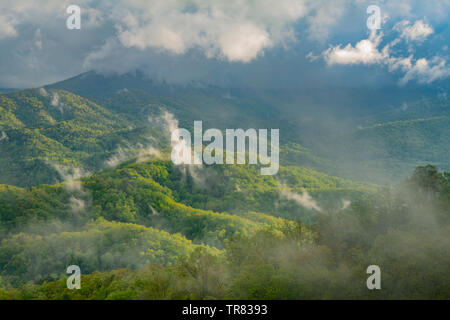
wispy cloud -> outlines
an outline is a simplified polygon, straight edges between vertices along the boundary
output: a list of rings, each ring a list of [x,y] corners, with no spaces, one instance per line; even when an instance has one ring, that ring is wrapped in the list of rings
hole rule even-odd
[[[383,35],[381,31],[378,35],[374,29],[371,33],[369,37],[358,42],[354,46],[350,44],[343,46],[340,44],[329,48],[322,53],[322,56],[328,65],[382,65],[387,67],[389,71],[394,72],[399,71],[404,73],[399,82],[404,84],[410,81],[415,80],[420,83],[430,83],[436,80],[446,78],[450,76],[450,68],[445,58],[439,56],[435,56],[431,58],[415,58],[412,53],[408,56],[394,55],[392,49],[403,40],[408,42],[413,41],[425,41],[426,37],[433,33],[433,29],[422,21],[418,20],[412,26],[408,21],[404,21],[393,28],[400,33],[399,37],[383,46],[381,46]],[[311,52],[307,57],[312,61],[315,57]]]
[[[16,26],[17,22],[13,17],[6,15],[4,15],[0,14],[0,39],[2,39],[17,36],[18,33],[15,27]]]
[[[285,186],[281,186],[280,191],[280,196],[288,200],[292,200],[294,201],[301,206],[307,209],[311,210],[315,210],[320,212],[323,210],[322,209],[317,203],[309,194],[306,190],[303,190],[301,194],[293,192]]]
[[[58,173],[64,182],[64,187],[70,195],[68,206],[73,213],[78,214],[85,212],[86,207],[86,203],[85,198],[89,195],[83,188],[82,184],[80,180],[81,178],[90,174],[91,173],[87,172],[80,168],[72,166],[65,166],[51,161],[47,161],[47,164],[54,168]]]
[[[412,26],[409,20],[404,20],[394,25],[394,29],[400,31],[400,37],[408,41],[419,41],[419,42],[423,41],[430,35],[434,33],[433,28],[421,20],[417,20]]]
[[[253,1],[231,0],[227,1],[183,0],[116,0],[80,0],[75,3],[82,8],[82,30],[70,31],[65,27],[67,5],[74,4],[71,0],[48,0],[39,2],[26,0],[1,0],[0,5],[0,38],[2,49],[0,53],[0,87],[29,87],[57,81],[87,70],[124,73],[138,69],[144,69],[156,79],[187,81],[210,78],[221,82],[223,73],[239,71],[247,72],[253,66],[243,66],[263,58],[276,69],[297,63],[292,60],[278,59],[282,49],[301,51],[306,48],[323,51],[325,41],[351,36],[365,29],[366,7],[372,2],[359,0],[339,0],[330,2],[325,0],[265,0]],[[382,8],[382,16],[394,25],[399,39],[411,45],[421,43],[435,35],[445,41],[442,32],[434,32],[432,25],[441,25],[449,15],[448,0],[426,2],[400,0],[396,1],[374,1]],[[334,51],[336,64],[345,59],[354,63],[374,64],[379,57],[373,47],[375,39],[369,38],[359,44],[341,45],[339,49]],[[433,47],[424,56],[430,66],[429,74],[442,66],[438,63],[433,70]],[[307,73],[299,73],[298,78],[305,77]],[[267,78],[275,78],[273,70]],[[425,77],[425,82],[434,77]],[[384,53],[378,47],[378,53]],[[254,77],[251,72],[247,77]]]
[[[351,203],[351,201],[346,199],[342,199],[342,205],[341,210],[344,210],[350,207]]]
[[[4,140],[6,141],[10,140],[9,139],[7,135],[4,131],[1,131],[0,140],[0,142]]]

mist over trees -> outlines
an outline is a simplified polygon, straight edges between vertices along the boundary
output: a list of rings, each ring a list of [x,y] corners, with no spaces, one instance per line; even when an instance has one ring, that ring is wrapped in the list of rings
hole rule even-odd
[[[337,299],[446,299],[450,298],[449,253],[450,176],[447,170],[448,112],[444,101],[434,101],[425,112],[412,104],[407,113],[387,112],[361,119],[362,128],[340,132],[336,123],[325,121],[313,131],[295,112],[289,120],[269,104],[244,96],[228,97],[221,90],[186,88],[170,97],[153,95],[145,90],[125,89],[102,96],[83,97],[67,91],[67,85],[87,85],[74,79],[58,88],[34,89],[0,95],[0,174],[0,230],[0,298],[7,299]],[[204,128],[282,128],[280,139],[280,167],[276,176],[262,176],[258,165],[204,165],[192,168],[170,162],[170,128],[181,126],[190,130],[195,119],[204,119]],[[79,265],[82,275],[81,290],[68,290],[66,268],[70,265]],[[381,268],[381,290],[369,290],[366,285],[370,264]],[[314,116],[308,125],[315,125]]]
[[[450,176],[430,165],[417,168],[409,179],[393,188],[383,188],[353,201],[349,207],[340,211],[329,209],[316,213],[308,223],[272,217],[262,213],[246,214],[225,214],[188,207],[170,199],[184,199],[196,207],[195,195],[202,195],[203,201],[214,198],[215,190],[189,189],[187,182],[181,183],[164,163],[149,162],[142,164],[131,164],[84,179],[83,186],[91,194],[84,217],[63,214],[58,218],[40,215],[36,208],[45,208],[47,191],[62,195],[66,192],[58,186],[35,188],[27,197],[22,189],[6,187],[1,190],[2,209],[6,213],[5,203],[13,207],[15,197],[28,200],[31,206],[23,216],[10,217],[2,215],[3,236],[0,247],[1,297],[7,299],[279,299],[448,299],[449,295],[450,235]],[[83,272],[81,290],[66,289],[64,270],[65,264],[79,264]],[[368,290],[366,286],[368,265],[379,265],[382,273],[382,290]],[[184,186],[165,188],[161,184],[179,183]],[[251,181],[251,185],[265,186],[262,182]],[[55,208],[59,200],[52,196]],[[27,225],[26,220],[34,221],[33,226]]]

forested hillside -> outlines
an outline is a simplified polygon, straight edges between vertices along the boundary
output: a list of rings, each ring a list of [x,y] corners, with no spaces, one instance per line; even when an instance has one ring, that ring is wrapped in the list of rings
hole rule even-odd
[[[49,208],[59,205],[64,209],[63,199],[68,196],[62,185],[35,188],[29,193],[17,188],[3,187],[1,198],[20,207],[24,201],[16,202],[16,198],[29,199],[23,214],[1,220],[4,230],[0,247],[1,290],[0,297],[4,299],[280,299],[368,299],[402,299],[407,298],[448,299],[450,291],[448,275],[450,235],[450,175],[439,173],[431,166],[417,168],[413,176],[396,189],[381,189],[370,197],[358,200],[339,212],[328,210],[317,212],[313,224],[306,225],[255,213],[239,216],[190,208],[174,201],[171,191],[151,178],[170,181],[162,164],[150,163],[136,166],[132,164],[108,173],[103,173],[83,181],[82,191],[92,197],[83,214],[59,210],[60,215],[45,214]],[[81,290],[66,289],[64,267],[76,262],[83,271]],[[366,287],[366,267],[373,264],[379,265],[383,271],[382,290],[369,292]],[[55,192],[60,198],[49,205],[44,196]]]
[[[359,130],[357,134],[357,144],[354,145],[354,152],[363,145],[367,145],[365,152],[371,153],[375,157],[382,159],[386,159],[393,158],[406,161],[420,160],[425,161],[446,164],[450,162],[450,122],[450,117],[444,116],[440,117],[424,119],[406,120],[379,124]],[[372,147],[372,151],[367,149]]]
[[[0,300],[157,300],[140,304],[148,318],[160,311],[168,318],[255,318],[282,319],[281,312],[305,318],[308,300],[450,300],[450,0],[423,1],[301,0],[107,0],[62,1],[0,0]],[[339,303],[331,308],[312,307],[315,316],[342,306],[349,315],[348,303]],[[66,310],[79,311],[72,301]],[[13,313],[23,310],[12,302]],[[373,302],[365,313],[374,313]],[[136,309],[119,307],[130,314]],[[48,303],[30,303],[39,308]],[[402,311],[415,309],[402,305]]]
[[[407,116],[386,112],[366,119],[363,126],[326,136],[326,142],[318,147],[306,139],[304,122],[286,118],[273,106],[242,95],[234,96],[216,87],[180,87],[139,80],[134,88],[123,87],[133,85],[131,78],[105,79],[104,89],[99,88],[98,76],[87,74],[48,87],[0,94],[0,299],[243,299],[418,298],[448,299],[450,292],[448,277],[449,252],[450,175],[444,172],[449,162],[449,119],[445,104],[434,104],[424,111],[419,104],[411,106]],[[170,160],[170,131],[179,126],[192,130],[193,121],[203,119],[205,128],[277,128],[281,130],[279,172],[273,176],[260,175],[260,165],[174,165]],[[380,265],[383,271],[383,291],[376,293],[366,289],[367,265]],[[73,264],[81,267],[82,290],[66,290],[66,267]]]
[[[232,127],[251,128],[280,128],[280,123],[269,108],[252,101],[231,99],[190,94],[177,98],[153,96],[141,90],[131,89],[122,90],[110,98],[95,98],[96,103],[91,100],[66,91],[40,88],[0,95],[0,183],[15,185],[23,187],[61,181],[61,175],[57,170],[58,165],[69,165],[81,168],[86,172],[94,172],[109,165],[111,158],[154,151],[169,147],[170,132],[168,126],[177,124],[180,118],[180,127],[192,129],[194,120],[203,119],[204,126],[218,128],[222,130]],[[304,160],[304,164],[316,168],[324,167],[320,160],[297,143],[292,142],[293,147],[282,147],[281,163],[299,164]],[[294,155],[291,151],[301,149],[301,156]],[[281,142],[286,145],[289,141],[282,134]],[[166,119],[164,114],[171,114],[170,118]]]
[[[416,88],[411,92],[405,88],[401,96],[404,101],[391,99],[391,89],[358,91],[341,88],[329,95],[324,95],[322,90],[305,91],[301,97],[269,91],[255,92],[250,89],[225,89],[200,83],[173,84],[151,79],[138,72],[121,75],[103,75],[90,72],[47,86],[48,89],[63,89],[83,96],[110,110],[136,123],[143,123],[154,108],[148,106],[162,106],[180,120],[180,127],[192,129],[194,120],[202,119],[205,128],[281,128],[282,132],[280,136],[281,150],[280,163],[305,167],[354,180],[381,183],[396,183],[409,176],[416,166],[432,163],[443,170],[450,170],[448,163],[448,128],[449,104],[446,93],[437,94]],[[364,96],[372,96],[377,105],[366,105]],[[344,101],[353,106],[340,105]],[[386,98],[381,97],[382,92],[388,94]],[[425,94],[424,98],[417,98]]]
[[[149,139],[154,137],[153,144],[156,148],[168,140],[160,131],[149,126],[139,127],[127,119],[104,108],[84,98],[65,91],[47,91],[43,89],[36,89],[17,92],[0,96],[0,130],[2,137],[0,144],[0,182],[21,186],[26,186],[58,182],[61,178],[54,166],[61,165],[69,165],[80,167],[89,172],[105,166],[104,162],[115,152],[117,148],[128,144],[145,146],[150,143]],[[157,109],[152,112],[161,112]]]
[[[449,103],[445,95],[440,97],[419,100],[412,103],[405,103],[400,107],[389,111],[375,112],[370,116],[355,118],[348,125],[348,129],[329,136],[327,141],[310,147],[310,154],[314,154],[318,161],[313,162],[312,166],[322,171],[354,180],[374,182],[380,184],[387,184],[396,183],[406,178],[415,167],[432,164],[443,170],[449,170],[450,139]],[[311,163],[307,159],[305,163]]]
[[[318,208],[305,208],[298,202],[284,196],[279,182],[272,178],[265,179],[255,170],[232,166],[224,171],[220,167],[210,168],[194,176],[168,161],[156,161],[137,163],[132,161],[79,180],[71,180],[55,185],[43,185],[26,189],[3,185],[0,189],[1,234],[0,255],[0,272],[4,283],[15,286],[31,281],[40,281],[64,276],[64,264],[78,264],[87,273],[126,267],[134,269],[153,263],[170,265],[196,248],[203,247],[212,254],[217,255],[231,239],[250,236],[266,228],[280,230],[295,228],[294,220],[316,221],[315,214],[326,209]],[[313,171],[293,168],[283,168],[282,176],[287,176],[292,194],[304,187],[319,198],[318,206],[328,204],[330,213],[341,210],[341,196],[350,199],[363,198],[371,189],[339,178],[331,177]],[[320,198],[320,191],[326,192]]]
[[[398,107],[388,111],[376,113],[370,116],[361,119],[362,121],[362,125],[366,126],[376,124],[406,120],[423,119],[445,116],[450,116],[450,102],[447,97],[447,93],[444,93],[432,98],[425,98],[409,103],[405,102]]]

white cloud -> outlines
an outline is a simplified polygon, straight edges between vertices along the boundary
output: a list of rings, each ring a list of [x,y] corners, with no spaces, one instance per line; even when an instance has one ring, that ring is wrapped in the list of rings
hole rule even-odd
[[[322,1],[316,0],[314,1],[308,2],[308,8],[310,12],[307,18],[309,24],[309,28],[308,32],[311,39],[322,41],[329,37],[330,33],[340,20],[344,14],[347,8],[348,2],[344,0],[326,1]]]
[[[404,84],[413,79],[417,79],[418,82],[423,83],[430,83],[436,80],[445,78],[450,77],[450,68],[444,59],[440,57],[435,57],[430,60],[423,58],[419,59],[411,64],[408,68],[404,68],[406,72],[402,79],[401,78],[401,83]]]
[[[192,79],[194,74],[201,78],[217,72],[215,66],[228,67],[219,63],[213,66],[216,59],[232,62],[249,63],[262,56],[272,49],[288,47],[305,33],[310,40],[323,41],[334,35],[344,36],[365,27],[365,9],[370,2],[365,0],[339,0],[335,1],[315,0],[119,0],[79,0],[75,3],[81,7],[82,30],[69,33],[65,27],[66,9],[73,0],[51,0],[41,1],[19,0],[0,0],[0,38],[2,49],[0,53],[2,73],[0,79],[1,86],[14,87],[37,86],[62,79],[90,69],[123,73],[131,70],[147,68],[152,77]],[[413,17],[421,14],[438,26],[448,18],[448,0],[434,1],[426,4],[417,0],[404,0],[392,1],[378,0],[383,17],[388,16],[390,21],[412,21],[408,24],[398,25],[402,40],[415,44],[430,36],[430,27],[421,20],[414,22]],[[376,45],[370,38],[358,45],[342,47],[334,52],[335,64],[346,61],[368,64],[378,63],[383,52],[372,50]],[[184,55],[192,51],[199,52],[210,59],[200,59],[196,54]],[[305,40],[304,46],[317,45]],[[427,60],[431,68],[435,66],[431,60]]]
[[[248,62],[264,53],[265,49],[282,44],[293,39],[293,23],[306,14],[304,1],[292,0],[276,0],[244,1],[240,0],[214,1],[193,0],[189,2],[183,1],[175,1],[155,0],[150,3],[136,0],[127,3],[118,23],[118,36],[122,44],[127,47],[135,47],[141,50],[152,48],[163,50],[175,54],[182,54],[193,48],[201,49],[210,58],[222,58],[232,62]]]
[[[137,162],[142,162],[150,160],[148,159],[159,157],[161,154],[159,150],[155,148],[150,145],[145,146],[141,144],[138,144],[134,146],[127,143],[125,147],[118,147],[114,154],[110,158],[105,161],[105,165],[108,167],[115,167],[124,161],[129,160],[135,158]]]
[[[6,15],[1,15],[0,13],[0,40],[6,38],[17,36],[17,30],[15,29],[15,25],[17,22],[12,18]]]
[[[232,62],[238,61],[245,62],[249,62],[262,53],[264,49],[270,47],[272,43],[270,36],[266,31],[254,26],[250,24],[242,25],[223,33],[220,37],[219,42],[220,50],[220,54]]]
[[[382,34],[376,35],[376,31],[372,31],[369,38],[360,41],[353,47],[350,43],[343,47],[340,45],[330,48],[323,53],[324,58],[329,65],[338,64],[367,64],[365,65],[380,63],[387,56],[387,50],[379,51],[378,47],[381,41]]]
[[[394,29],[400,32],[400,37],[408,41],[419,41],[419,42],[423,41],[430,35],[434,32],[433,28],[425,23],[421,20],[417,20],[412,26],[409,20],[404,20],[394,25]]]
[[[395,28],[401,32],[400,38],[395,39],[380,49],[380,45],[382,41],[383,33],[376,34],[376,31],[372,31],[368,39],[364,39],[360,41],[354,46],[347,44],[346,46],[338,45],[330,48],[322,52],[322,56],[328,65],[355,65],[359,64],[366,65],[383,65],[387,67],[390,72],[400,71],[404,73],[400,81],[401,85],[413,80],[415,80],[420,83],[430,83],[436,80],[446,78],[450,76],[450,68],[444,58],[437,56],[430,59],[424,58],[416,58],[412,55],[407,57],[401,56],[394,56],[391,52],[393,47],[399,43],[402,39],[408,41],[422,41],[434,31],[420,20],[409,27],[409,23],[403,23]],[[314,57],[312,53],[307,56]]]

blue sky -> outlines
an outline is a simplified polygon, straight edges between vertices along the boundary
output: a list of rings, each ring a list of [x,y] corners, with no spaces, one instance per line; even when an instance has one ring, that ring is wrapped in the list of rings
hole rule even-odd
[[[230,0],[226,1],[208,0],[99,0],[61,1],[1,0],[0,8],[0,87],[35,87],[63,79],[89,70],[124,73],[137,69],[144,70],[151,77],[175,82],[202,81],[222,85],[237,85],[270,88],[280,88],[304,86],[363,85],[374,86],[388,84],[400,86],[410,83],[422,85],[433,85],[450,78],[449,24],[450,0],[432,1],[387,1],[257,0]],[[81,7],[81,30],[70,30],[66,28],[67,8],[71,4]],[[369,16],[366,11],[368,5],[378,5],[381,15],[381,29],[374,31],[369,30],[366,23]]]

